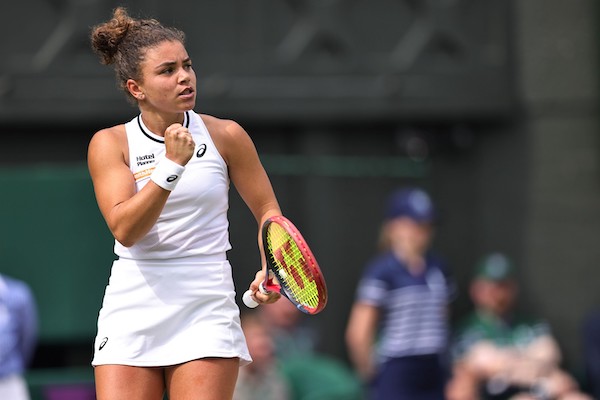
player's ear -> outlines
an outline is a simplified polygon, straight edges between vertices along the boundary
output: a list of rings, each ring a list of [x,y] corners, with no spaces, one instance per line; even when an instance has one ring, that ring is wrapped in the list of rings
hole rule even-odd
[[[146,97],[142,88],[136,81],[132,79],[128,79],[126,82],[126,87],[129,92],[132,96],[138,100],[142,100]]]

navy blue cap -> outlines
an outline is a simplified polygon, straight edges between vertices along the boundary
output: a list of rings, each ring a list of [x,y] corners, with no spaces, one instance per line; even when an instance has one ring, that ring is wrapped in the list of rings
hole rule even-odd
[[[418,222],[427,223],[433,222],[435,215],[433,204],[429,195],[421,189],[417,188],[405,188],[395,191],[389,198],[385,215],[386,219],[392,219],[402,217],[406,217]]]

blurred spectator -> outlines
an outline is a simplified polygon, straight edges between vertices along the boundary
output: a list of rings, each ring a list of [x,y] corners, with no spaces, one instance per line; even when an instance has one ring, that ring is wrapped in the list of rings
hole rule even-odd
[[[275,356],[275,350],[274,343],[269,331],[271,327],[264,324],[257,316],[255,312],[247,311],[242,317],[241,323],[246,339],[249,351],[253,361],[240,369],[233,398],[235,400],[286,400],[291,399],[287,381],[284,376],[280,373]],[[281,300],[276,303],[280,303],[287,300]]]
[[[368,264],[357,289],[357,296],[351,312],[346,332],[346,340],[350,357],[358,373],[369,386],[369,399],[420,400],[443,400],[448,371],[447,367],[448,305],[453,289],[444,264],[430,250],[433,235],[434,211],[432,201],[427,193],[417,187],[398,190],[389,199],[382,231],[384,251]]]
[[[314,353],[287,358],[281,362],[281,371],[287,378],[290,384],[294,400],[363,400],[364,398],[361,384],[351,369],[339,360],[327,355]]]
[[[283,299],[272,304],[262,306],[257,309],[264,324],[268,325],[275,344],[275,350],[279,359],[301,355],[303,356],[318,351],[319,341],[319,334],[313,320],[308,316],[297,309],[288,299]]]
[[[362,388],[352,370],[345,364],[339,360],[322,352],[320,348],[320,337],[315,317],[308,316],[300,311],[288,300],[283,299],[272,304],[260,306],[257,310],[262,325],[268,327],[269,332],[272,336],[279,370],[289,384],[291,398],[295,400],[362,400]]]
[[[34,352],[37,339],[37,309],[33,295],[29,287],[26,283],[4,275],[0,274],[0,399],[13,400],[24,400],[29,399],[29,394],[23,375]]]
[[[478,270],[470,286],[470,294],[475,307],[474,311],[459,327],[453,351],[455,356],[454,373],[447,392],[449,400],[499,399],[530,399],[534,400],[567,399],[590,399],[578,390],[578,385],[572,377],[560,368],[561,355],[560,350],[550,331],[548,324],[540,320],[524,318],[516,313],[515,308],[518,292],[517,284],[513,274],[514,269],[510,260],[504,254],[494,253],[485,257],[478,266]]]
[[[586,386],[589,391],[596,399],[600,399],[600,310],[595,310],[586,316],[583,327],[583,353],[585,380]]]

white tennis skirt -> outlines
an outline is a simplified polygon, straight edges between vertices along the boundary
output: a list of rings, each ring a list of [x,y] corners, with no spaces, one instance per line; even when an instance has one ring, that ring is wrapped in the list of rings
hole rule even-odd
[[[205,357],[239,358],[241,366],[252,362],[240,324],[239,309],[235,301],[235,292],[230,264],[224,255],[180,260],[157,261],[122,259],[114,261],[98,319],[98,329],[94,345],[93,365],[115,364],[137,366],[169,366]]]

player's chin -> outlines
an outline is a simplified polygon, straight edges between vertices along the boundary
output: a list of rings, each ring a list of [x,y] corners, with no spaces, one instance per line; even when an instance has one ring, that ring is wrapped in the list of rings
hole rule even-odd
[[[181,95],[183,96],[178,97],[177,102],[178,106],[180,109],[189,110],[193,109],[195,107],[196,99],[195,95],[193,96],[185,96]]]

